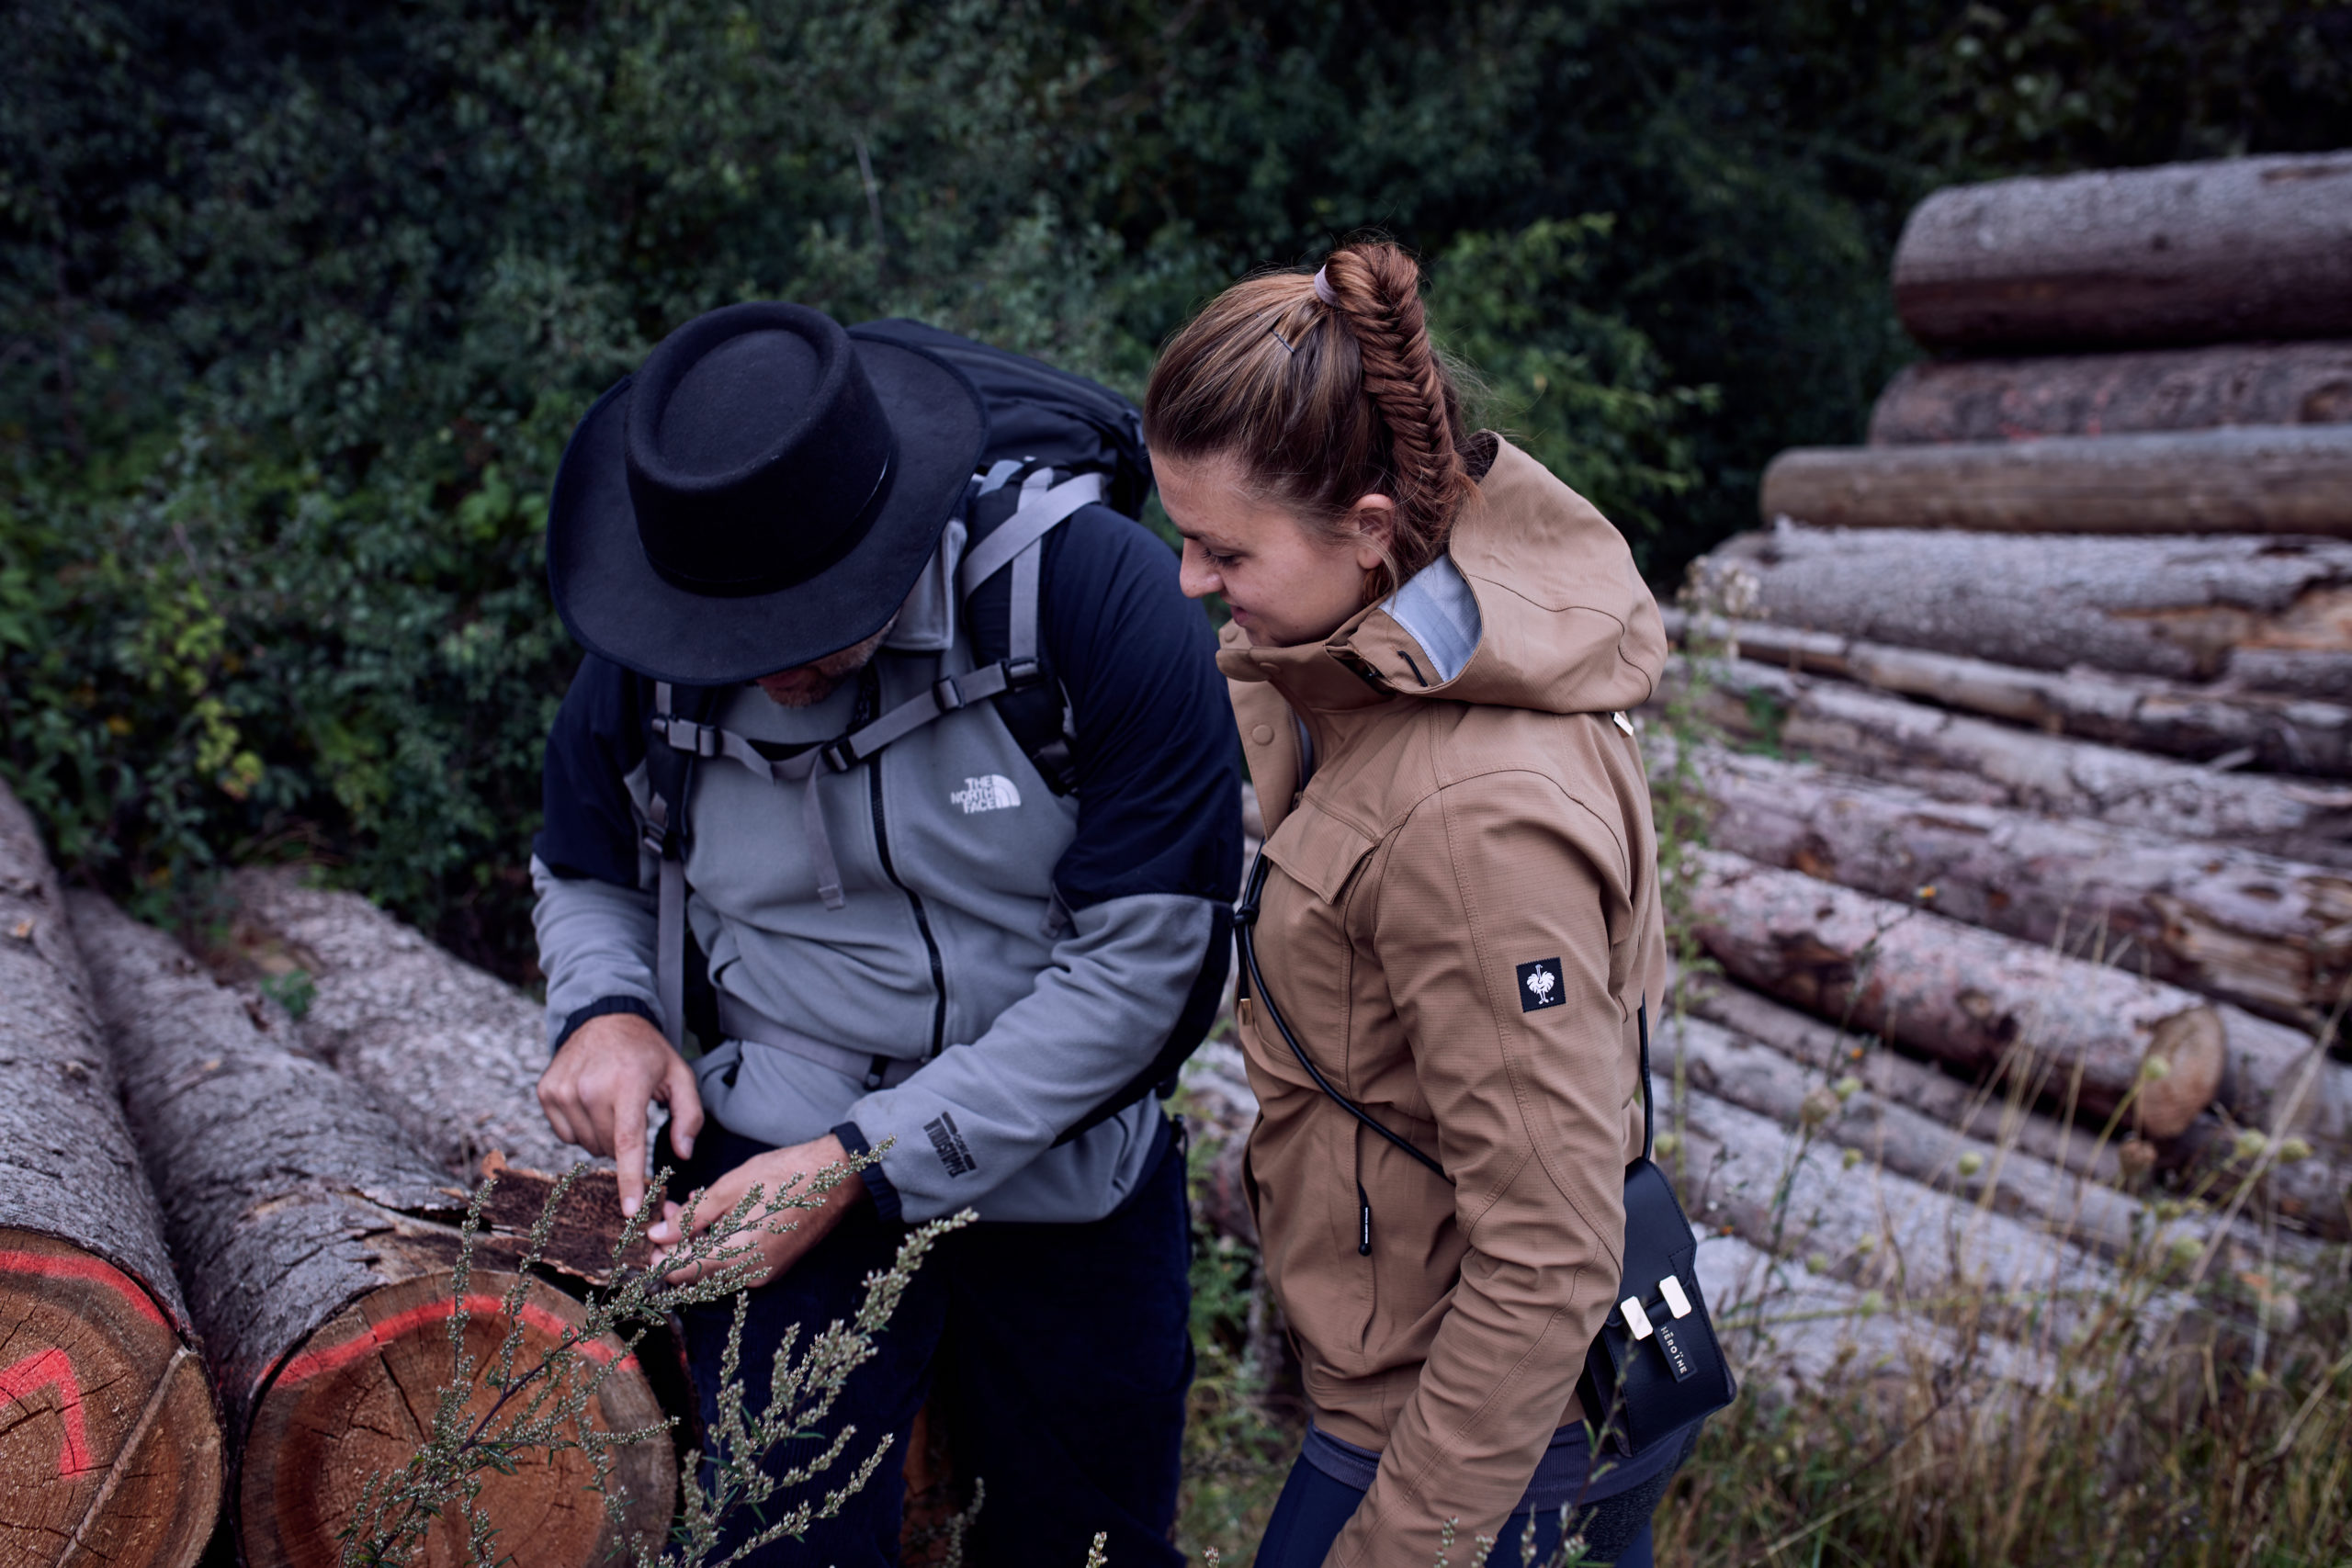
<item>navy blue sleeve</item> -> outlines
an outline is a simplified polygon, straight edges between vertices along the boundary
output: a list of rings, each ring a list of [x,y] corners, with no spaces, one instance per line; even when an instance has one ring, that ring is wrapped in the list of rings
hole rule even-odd
[[[1079,829],[1056,870],[1056,889],[1071,910],[1136,894],[1184,894],[1229,904],[1238,894],[1241,840],[1238,737],[1225,682],[1215,664],[1216,638],[1201,605],[1180,592],[1176,554],[1141,525],[1099,504],[1080,509],[1051,536],[1043,585],[1046,652],[1069,697],[1074,719]]]
[[[646,739],[640,705],[642,680],[620,666],[592,654],[584,658],[562,704],[547,745],[543,768],[544,826],[535,840],[534,853],[556,876],[569,880],[591,879],[634,890],[639,887],[639,847],[635,817],[625,781],[644,759]]]

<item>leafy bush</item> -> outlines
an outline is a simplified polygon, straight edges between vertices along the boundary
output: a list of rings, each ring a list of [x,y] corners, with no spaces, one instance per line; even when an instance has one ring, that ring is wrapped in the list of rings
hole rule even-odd
[[[0,101],[0,761],[79,874],[187,916],[222,859],[305,855],[508,974],[529,973],[521,864],[537,814],[536,758],[574,657],[547,605],[538,525],[549,476],[578,413],[678,321],[742,297],[800,298],[848,319],[911,312],[1138,389],[1158,343],[1206,295],[1250,268],[1307,261],[1340,235],[1376,224],[1428,257],[1439,326],[1492,382],[1497,417],[1620,519],[1658,579],[1751,516],[1753,477],[1781,446],[1858,436],[1871,395],[1906,353],[1886,303],[1884,265],[1903,212],[1935,184],[2017,169],[2352,142],[2352,6],[2339,0],[1899,4],[1464,0],[1442,6],[1316,0],[1270,10],[1232,0],[662,0],[166,5],[161,0],[20,0]]]

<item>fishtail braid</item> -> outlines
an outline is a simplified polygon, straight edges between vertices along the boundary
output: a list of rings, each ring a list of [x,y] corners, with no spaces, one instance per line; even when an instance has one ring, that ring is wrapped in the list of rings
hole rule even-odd
[[[1348,535],[1357,502],[1377,492],[1396,503],[1381,566],[1367,573],[1363,603],[1374,604],[1443,554],[1455,520],[1476,491],[1492,448],[1465,430],[1453,375],[1430,341],[1419,295],[1419,269],[1408,254],[1385,242],[1362,241],[1332,252],[1319,282],[1293,270],[1262,274],[1228,288],[1170,339],[1155,367],[1145,400],[1145,434],[1154,454],[1177,457],[1225,457],[1238,461],[1254,493],[1291,509],[1306,525],[1335,539]]]
[[[1361,360],[1363,389],[1376,408],[1388,434],[1400,516],[1395,549],[1395,573],[1401,581],[1442,554],[1453,523],[1473,486],[1460,448],[1464,434],[1457,395],[1430,340],[1419,295],[1420,271],[1411,257],[1394,244],[1379,242],[1352,243],[1330,254],[1323,276],[1337,302],[1333,309],[1355,341]]]

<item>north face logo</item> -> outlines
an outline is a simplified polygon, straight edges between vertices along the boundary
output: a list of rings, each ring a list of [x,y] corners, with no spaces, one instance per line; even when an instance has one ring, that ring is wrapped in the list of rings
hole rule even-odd
[[[1559,958],[1554,958],[1520,964],[1517,973],[1522,992],[1521,1000],[1522,1011],[1531,1011],[1560,1004],[1565,998],[1561,989]]]
[[[967,814],[1017,807],[1021,805],[1021,796],[1013,783],[1001,775],[991,774],[979,777],[967,777],[964,789],[950,792],[950,801]]]

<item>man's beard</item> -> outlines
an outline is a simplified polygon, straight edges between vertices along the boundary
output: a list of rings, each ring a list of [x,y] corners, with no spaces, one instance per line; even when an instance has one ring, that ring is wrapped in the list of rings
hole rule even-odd
[[[778,672],[754,682],[774,703],[787,708],[804,708],[817,705],[831,696],[847,678],[867,665],[896,624],[896,615],[892,621],[863,641],[826,656],[811,663]]]

